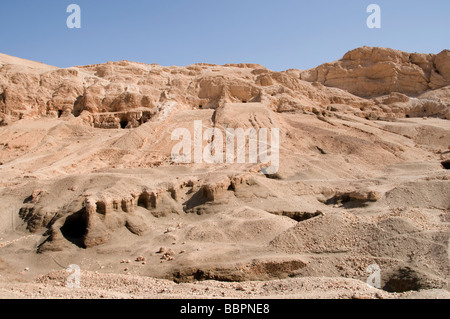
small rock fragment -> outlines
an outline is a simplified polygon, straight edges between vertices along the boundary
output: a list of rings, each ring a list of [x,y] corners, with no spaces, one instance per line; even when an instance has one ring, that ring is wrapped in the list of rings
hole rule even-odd
[[[172,232],[176,229],[172,228],[174,227],[170,227],[166,229],[164,233],[167,233]]]

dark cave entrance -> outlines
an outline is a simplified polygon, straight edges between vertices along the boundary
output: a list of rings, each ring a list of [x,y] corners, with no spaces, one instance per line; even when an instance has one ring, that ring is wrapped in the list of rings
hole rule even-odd
[[[128,125],[128,121],[126,120],[122,121],[120,121],[120,125],[121,129],[126,129]]]
[[[83,239],[87,232],[87,218],[85,208],[84,208],[79,211],[67,217],[63,226],[60,228],[61,232],[66,239],[81,248],[85,248]]]
[[[395,270],[386,281],[384,286],[382,289],[388,292],[393,293],[401,293],[409,291],[418,291],[422,289],[427,289],[426,285],[421,274],[414,270],[409,267],[406,267]]]
[[[138,201],[138,206],[141,207],[148,209],[149,209],[150,205],[150,195],[146,193],[143,193],[139,196]]]
[[[446,160],[446,161],[441,162],[441,165],[445,168],[443,169],[449,170],[450,168],[450,160]]]

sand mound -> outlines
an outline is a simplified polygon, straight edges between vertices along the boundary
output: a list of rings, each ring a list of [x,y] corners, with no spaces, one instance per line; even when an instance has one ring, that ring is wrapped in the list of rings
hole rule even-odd
[[[280,233],[296,224],[296,222],[290,218],[278,216],[259,210],[253,209],[249,207],[245,207],[231,212],[215,215],[212,222],[208,220],[189,229],[187,235],[186,239],[196,241],[219,242],[242,242],[249,243],[256,242],[262,245],[268,238],[272,238]]]

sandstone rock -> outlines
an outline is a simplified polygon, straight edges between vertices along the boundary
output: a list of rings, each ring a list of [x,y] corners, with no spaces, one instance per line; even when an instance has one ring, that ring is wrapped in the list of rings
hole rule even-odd
[[[447,51],[438,55],[412,54],[388,49],[362,48],[349,52],[342,60],[307,71],[295,70],[276,72],[252,64],[226,65],[199,64],[186,67],[164,67],[124,61],[62,69],[0,56],[0,124],[9,124],[0,128],[1,185],[0,192],[2,265],[16,269],[45,260],[41,270],[48,271],[55,266],[48,257],[61,265],[79,261],[90,268],[108,264],[120,272],[133,261],[124,259],[121,268],[118,261],[128,255],[143,265],[159,246],[160,267],[153,267],[158,258],[149,262],[149,267],[134,267],[133,274],[186,281],[207,279],[226,280],[270,280],[296,276],[288,281],[269,282],[267,287],[253,283],[266,296],[282,292],[291,297],[297,287],[318,283],[324,288],[344,290],[347,296],[390,295],[364,286],[368,275],[366,268],[376,262],[387,275],[390,268],[396,271],[385,279],[402,284],[424,275],[423,282],[412,289],[445,287],[448,281],[449,199],[448,152],[450,127],[445,118],[450,119],[450,87],[447,83]],[[245,129],[280,128],[280,172],[269,174],[261,173],[262,163],[175,163],[170,150],[178,141],[172,140],[171,133],[177,128],[185,128],[194,137],[194,121],[201,120],[204,127]],[[134,294],[142,278],[129,276],[131,282],[113,279],[113,286],[123,285],[126,293]],[[85,284],[103,291],[108,289],[95,273],[97,283]],[[348,277],[358,283],[359,293],[347,288]],[[356,90],[360,97],[328,84]],[[159,285],[161,281],[153,281],[140,292]],[[34,257],[35,246],[40,253],[59,252]],[[418,267],[413,273],[402,271],[408,266]],[[82,268],[86,279],[93,274]],[[200,285],[196,292],[206,291]]]
[[[327,88],[313,86],[306,82],[299,80],[297,71],[273,72],[254,64],[217,66],[201,64],[185,67],[172,67],[168,68],[125,61],[111,62],[104,64],[64,69],[43,66],[28,68],[25,73],[20,60],[2,55],[0,61],[5,64],[0,73],[0,115],[9,116],[14,120],[25,117],[51,116],[64,118],[72,114],[76,117],[81,117],[95,127],[112,129],[123,128],[132,128],[143,124],[160,114],[171,113],[174,104],[179,109],[199,109],[216,108],[227,103],[257,103],[264,102],[270,109],[284,111],[306,110],[329,103],[335,98],[359,105],[363,102],[345,91],[331,91]],[[35,65],[30,60],[29,65]],[[211,70],[221,71],[216,73]]]
[[[66,118],[72,116],[79,117],[96,128],[116,129],[137,127],[161,115],[165,116],[175,109],[197,108],[196,109],[218,108],[228,103],[264,103],[269,109],[279,112],[287,112],[320,110],[330,104],[346,104],[357,108],[373,105],[370,101],[353,96],[370,97],[384,95],[394,92],[415,96],[429,90],[442,88],[450,84],[449,51],[445,50],[437,55],[431,54],[408,53],[391,49],[362,47],[348,52],[341,60],[304,71],[294,70],[274,72],[257,65],[247,64],[230,64],[223,66],[201,64],[185,67],[173,67],[169,68],[126,61],[110,62],[104,64],[60,69],[2,55],[0,61],[4,66],[0,74],[0,121],[2,125],[26,117],[48,116]],[[368,114],[358,113],[364,117]]]
[[[219,199],[224,196],[224,195],[228,189],[230,187],[231,183],[230,179],[228,177],[224,176],[221,180],[213,182],[210,182],[202,186],[201,191],[208,201],[214,201]]]
[[[429,88],[436,89],[450,84],[449,73],[450,57],[447,49],[437,55],[413,54],[391,49],[364,47],[350,51],[339,61],[322,65],[314,69],[305,71],[300,74],[301,79],[311,82],[319,82],[327,86],[341,88],[359,96],[370,97],[388,94],[394,91],[409,95],[416,95],[426,92]]]
[[[131,232],[136,235],[142,235],[149,228],[144,219],[141,217],[130,215],[131,216],[127,216],[126,224],[125,225],[127,229]]]

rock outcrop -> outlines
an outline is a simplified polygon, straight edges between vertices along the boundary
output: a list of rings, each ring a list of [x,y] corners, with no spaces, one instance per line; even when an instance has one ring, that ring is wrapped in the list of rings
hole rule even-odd
[[[397,92],[409,95],[419,95],[431,89],[435,90],[450,85],[450,50],[445,50],[438,54],[431,54],[409,53],[391,49],[374,47],[362,47],[346,53],[342,59],[338,61],[324,64],[316,68],[302,72],[299,78],[311,82],[318,82],[327,86],[340,88],[361,97],[371,97],[389,94],[393,92]]]
[[[188,282],[196,280],[267,280],[292,277],[336,278],[336,289],[342,287],[345,278],[359,279],[364,285],[374,265],[381,270],[382,289],[398,291],[448,287],[450,245],[450,182],[450,97],[448,50],[437,54],[413,54],[387,49],[366,47],[351,51],[341,60],[308,71],[292,70],[275,72],[254,64],[209,65],[199,64],[183,67],[168,67],[123,61],[63,69],[0,55],[0,208],[1,258],[16,276],[19,268],[39,272],[54,268],[51,258],[60,265],[78,264],[85,271],[124,273]]]
[[[262,103],[272,110],[278,112],[306,112],[323,113],[334,105],[345,104],[354,108],[354,112],[363,117],[398,116],[424,116],[418,109],[427,109],[426,116],[447,117],[448,103],[439,97],[422,99],[419,95],[448,86],[450,82],[450,51],[445,50],[438,54],[408,53],[390,49],[362,47],[349,52],[339,61],[328,63],[307,71],[291,70],[275,72],[255,64],[228,64],[223,66],[206,64],[198,64],[185,67],[166,67],[123,61],[63,69],[1,55],[0,60],[0,121],[3,125],[22,118],[43,116],[52,117],[81,117],[96,128],[134,128],[153,118],[164,117],[177,109],[215,109],[229,103]],[[416,97],[420,100],[408,103],[400,110],[390,104],[378,104],[370,98],[390,94],[394,92]]]

